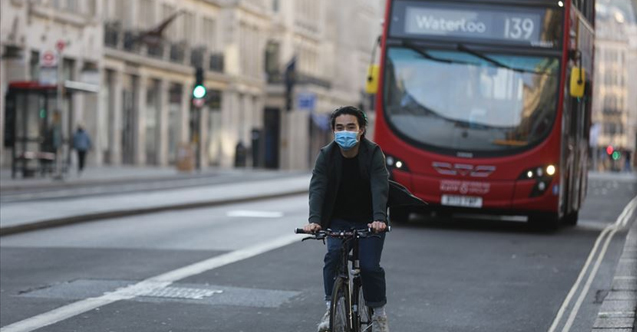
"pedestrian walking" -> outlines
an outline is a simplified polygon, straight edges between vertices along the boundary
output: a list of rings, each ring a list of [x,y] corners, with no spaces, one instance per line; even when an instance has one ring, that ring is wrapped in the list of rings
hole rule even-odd
[[[321,149],[314,167],[310,185],[309,200],[309,222],[304,228],[304,232],[315,232],[322,229],[343,230],[369,228],[380,233],[376,237],[361,238],[359,244],[359,253],[364,300],[367,306],[373,309],[373,331],[389,332],[387,317],[385,310],[386,298],[386,287],[385,272],[380,265],[385,236],[387,225],[387,204],[389,188],[388,173],[385,162],[385,157],[379,146],[365,138],[365,133],[367,122],[365,114],[360,110],[350,105],[336,109],[331,115],[331,125],[335,138],[333,142]],[[341,256],[341,239],[327,238],[327,252],[324,258],[323,279],[326,305],[328,309],[318,325],[318,332],[329,331],[329,311],[331,294]]]
[[[79,125],[73,137],[73,146],[76,150],[78,155],[78,174],[81,174],[84,168],[85,164],[86,154],[90,150],[91,146],[91,140],[88,134],[84,129],[83,126]]]

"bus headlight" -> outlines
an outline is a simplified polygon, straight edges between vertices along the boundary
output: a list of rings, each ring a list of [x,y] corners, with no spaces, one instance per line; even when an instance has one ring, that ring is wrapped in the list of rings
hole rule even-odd
[[[544,194],[551,183],[555,174],[556,174],[557,170],[556,166],[550,164],[548,165],[536,166],[528,169],[522,172],[518,178],[518,180],[535,180],[535,184],[532,189],[529,197],[538,197]]]
[[[555,166],[553,165],[549,165],[548,167],[547,165],[546,171],[549,176],[553,176],[555,174],[556,170]]]
[[[390,172],[395,169],[397,169],[403,171],[409,171],[407,164],[403,161],[395,157],[390,155],[386,155],[386,163],[387,167]]]

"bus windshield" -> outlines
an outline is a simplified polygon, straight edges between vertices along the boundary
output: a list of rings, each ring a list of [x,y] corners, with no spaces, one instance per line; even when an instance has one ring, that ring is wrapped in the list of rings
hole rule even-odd
[[[538,144],[549,134],[556,117],[559,80],[559,60],[555,57],[508,55],[497,53],[479,53],[463,47],[456,50],[434,50],[402,45],[405,46],[388,48],[384,90],[384,106],[386,117],[394,131],[417,145],[438,149],[449,153],[466,152],[478,154],[504,154],[520,151]]]

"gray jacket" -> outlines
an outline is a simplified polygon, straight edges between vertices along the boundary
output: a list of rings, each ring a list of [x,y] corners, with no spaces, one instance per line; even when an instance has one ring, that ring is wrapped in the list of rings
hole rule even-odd
[[[337,143],[333,142],[321,149],[317,158],[310,183],[309,194],[309,222],[320,224],[323,229],[329,227],[337,196],[342,174],[342,156]],[[370,181],[372,195],[373,215],[373,220],[386,222],[386,215],[389,185],[388,181],[389,177],[385,162],[385,156],[378,145],[364,138],[360,142],[358,155],[359,165],[362,176]]]

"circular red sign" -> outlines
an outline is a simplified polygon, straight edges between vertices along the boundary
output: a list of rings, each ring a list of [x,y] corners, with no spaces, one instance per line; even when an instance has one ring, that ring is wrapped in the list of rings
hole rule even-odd
[[[65,42],[61,40],[59,40],[56,44],[56,49],[60,52],[62,52],[65,47]]]
[[[54,55],[53,52],[47,51],[49,52],[45,52],[42,56],[42,65],[45,66],[51,66],[55,65],[56,59],[55,53]]]

